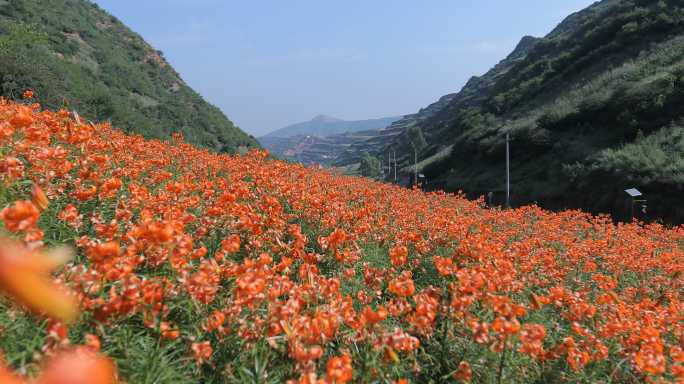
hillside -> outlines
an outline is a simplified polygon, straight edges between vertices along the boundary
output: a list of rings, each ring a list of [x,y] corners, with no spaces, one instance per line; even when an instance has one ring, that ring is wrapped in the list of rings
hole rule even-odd
[[[548,208],[580,207],[596,212],[609,212],[624,218],[627,201],[623,190],[632,186],[643,190],[648,200],[649,217],[681,222],[684,218],[684,210],[674,206],[684,182],[683,110],[679,107],[684,99],[684,5],[679,1],[633,0],[604,0],[570,16],[544,38],[524,38],[513,53],[485,75],[471,79],[466,86],[430,115],[419,121],[400,120],[394,125],[409,124],[419,127],[428,145],[421,150],[419,167],[434,188],[465,191],[475,196],[504,188],[504,140],[506,133],[512,134],[511,159],[512,192],[516,205],[537,201]],[[407,173],[412,162],[407,130],[403,130],[374,146],[376,155],[385,157],[392,148],[400,153],[401,165]]]
[[[329,165],[338,161],[338,157],[354,144],[364,142],[400,118],[396,117],[349,121],[323,115],[318,115],[311,120],[284,127],[263,136],[258,139],[261,145],[275,155],[281,158],[301,162],[305,164],[318,164]]]
[[[388,142],[407,143],[406,139],[402,139],[409,128],[419,126],[428,119],[436,114],[456,96],[455,94],[450,94],[442,97],[436,102],[414,114],[407,115],[402,118],[395,121],[385,129],[376,131],[366,140],[354,142],[339,155],[335,158],[334,165],[339,166],[347,166],[358,163],[364,153],[370,153],[377,154],[385,149]],[[404,158],[410,152],[408,146],[403,146],[394,145],[389,150],[398,150],[397,159],[400,157]]]
[[[158,51],[116,19],[91,2],[83,0],[13,0],[0,2],[0,95],[16,99],[26,88],[35,90],[38,100],[51,109],[68,108],[91,120],[109,120],[119,128],[149,137],[168,138],[172,132],[181,132],[189,142],[219,151],[234,152],[240,146],[257,147],[257,141],[240,130],[218,109],[205,101],[184,82]]]
[[[260,144],[270,152],[279,158],[286,160],[298,162],[307,165],[322,165],[327,166],[332,165],[338,162],[340,156],[346,154],[348,148],[365,142],[378,134],[379,130],[374,130],[370,131],[362,131],[338,134],[326,137],[312,136],[295,136],[286,138],[276,137],[263,137],[259,138]]]

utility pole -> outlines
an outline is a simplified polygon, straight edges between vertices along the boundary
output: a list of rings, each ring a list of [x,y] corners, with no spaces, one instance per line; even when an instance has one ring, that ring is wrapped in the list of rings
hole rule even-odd
[[[388,169],[387,178],[389,179],[391,178],[392,170],[392,164],[391,153],[392,152],[388,151]]]
[[[506,133],[506,205],[509,209],[510,207],[510,152],[509,145],[510,137],[509,133]]]
[[[418,186],[418,177],[417,158],[417,149],[414,145],[414,185]]]
[[[397,165],[396,152],[397,151],[393,150],[394,167],[394,181],[396,184],[397,180]]]

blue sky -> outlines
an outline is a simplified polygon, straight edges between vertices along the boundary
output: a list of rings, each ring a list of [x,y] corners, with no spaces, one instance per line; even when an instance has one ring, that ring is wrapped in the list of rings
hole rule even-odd
[[[544,36],[566,16],[591,4],[589,0],[428,0],[169,0],[95,0],[100,6],[116,16],[163,53],[189,85],[218,107],[241,128],[257,136],[289,124],[307,120],[320,113],[351,120],[399,115],[413,113],[444,95],[459,90],[470,76],[482,74],[508,54],[523,35]]]

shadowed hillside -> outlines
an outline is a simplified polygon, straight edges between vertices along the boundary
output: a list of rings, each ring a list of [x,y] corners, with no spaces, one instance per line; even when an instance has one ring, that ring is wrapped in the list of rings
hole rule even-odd
[[[646,193],[651,218],[659,217],[680,222],[684,216],[684,211],[673,206],[684,183],[684,149],[681,105],[684,100],[684,5],[679,1],[629,0],[604,0],[570,16],[544,38],[524,38],[512,54],[483,76],[473,77],[459,93],[449,95],[425,110],[398,121],[389,130],[395,132],[373,145],[374,155],[386,158],[389,151],[396,150],[403,172],[411,172],[413,160],[410,132],[418,130],[428,143],[419,153],[419,170],[425,174],[433,188],[466,191],[474,196],[504,188],[505,137],[508,132],[512,136],[511,162],[512,192],[516,204],[538,202],[549,208],[580,207],[595,212],[609,212],[624,216],[627,202],[623,189],[637,187]]]

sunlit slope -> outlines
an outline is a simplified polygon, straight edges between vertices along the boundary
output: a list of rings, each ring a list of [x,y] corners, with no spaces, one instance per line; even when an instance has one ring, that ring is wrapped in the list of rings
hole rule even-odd
[[[168,138],[174,132],[181,132],[188,142],[222,152],[235,152],[240,147],[258,147],[256,140],[239,129],[216,107],[206,102],[201,96],[188,86],[166,60],[163,55],[117,19],[88,0],[13,0],[0,2],[0,96],[18,99],[25,89],[34,89],[37,97],[45,106],[53,109],[66,108],[94,121],[110,121],[118,128],[152,138]]]
[[[483,209],[481,202],[441,193],[429,194],[274,160],[257,151],[241,156],[221,155],[186,144],[177,136],[170,143],[128,135],[105,124],[94,125],[71,118],[68,112],[42,112],[39,107],[0,101],[0,260],[0,289],[18,286],[7,257],[9,235],[34,250],[66,244],[76,249],[76,257],[57,272],[55,283],[73,291],[82,313],[68,326],[33,315],[4,298],[0,302],[0,348],[10,369],[32,377],[43,360],[76,343],[99,349],[114,361],[123,381],[133,383],[316,382],[446,382],[614,382],[673,381],[684,378],[684,259],[682,230],[653,225],[613,225],[610,219],[573,211],[550,213],[533,206],[506,211]],[[45,304],[30,292],[8,296]],[[52,311],[69,320],[74,314]]]

